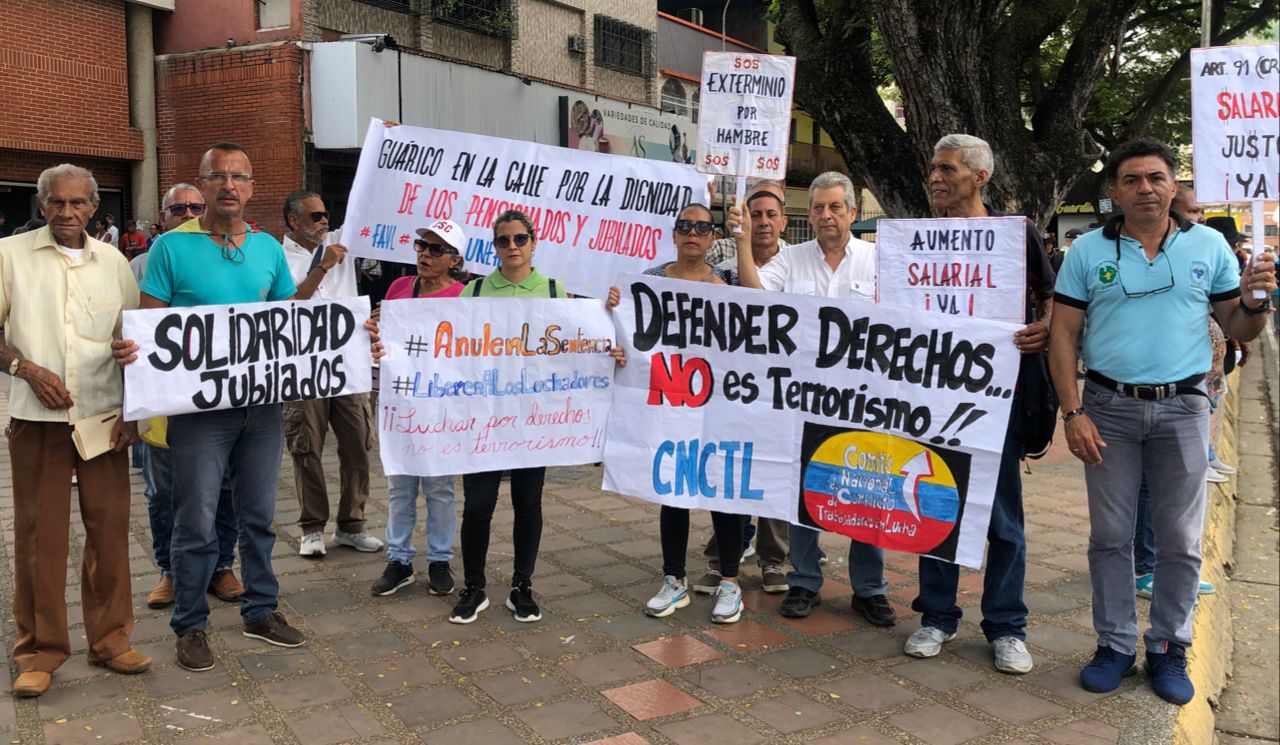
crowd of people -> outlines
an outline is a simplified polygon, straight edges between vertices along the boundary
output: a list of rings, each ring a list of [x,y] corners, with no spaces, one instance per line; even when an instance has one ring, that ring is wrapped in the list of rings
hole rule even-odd
[[[218,143],[202,154],[197,181],[170,186],[161,203],[164,224],[120,232],[109,214],[88,234],[100,200],[92,173],[69,163],[46,170],[38,181],[38,204],[47,224],[0,242],[0,320],[7,324],[0,364],[13,378],[8,435],[14,473],[16,695],[39,696],[70,652],[64,594],[72,479],[76,476],[85,538],[81,585],[89,661],[121,673],[142,673],[152,662],[129,644],[133,621],[128,556],[129,446],[144,471],[154,558],[161,577],[146,599],[151,608],[170,607],[177,663],[196,672],[216,665],[207,634],[210,596],[240,605],[244,635],[286,648],[306,643],[281,612],[272,561],[279,470],[286,449],[294,467],[302,556],[321,561],[330,546],[388,554],[386,568],[369,591],[385,597],[414,582],[419,493],[426,498],[427,589],[435,595],[459,594],[448,621],[469,624],[488,608],[486,563],[501,481],[509,478],[514,559],[505,606],[518,622],[542,619],[532,586],[542,532],[543,467],[464,474],[461,527],[456,525],[455,478],[388,474],[388,519],[382,539],[365,530],[374,421],[368,394],[186,414],[151,421],[140,439],[137,424],[115,420],[109,451],[84,460],[73,437],[83,420],[121,407],[122,369],[137,360],[138,346],[119,335],[123,310],[302,299],[341,299],[358,294],[361,268],[329,229],[330,215],[319,193],[296,190],[282,206],[287,232],[280,240],[251,228],[243,214],[256,185],[248,152],[234,143]],[[1104,171],[1120,215],[1072,240],[1058,271],[1031,221],[1026,230],[1026,318],[1011,340],[1023,357],[1007,425],[988,530],[980,623],[1001,673],[1026,674],[1035,663],[1026,645],[1026,554],[1020,462],[1028,449],[1027,400],[1047,356],[1069,450],[1084,464],[1091,530],[1088,550],[1098,648],[1079,679],[1090,691],[1112,691],[1136,668],[1136,595],[1152,598],[1145,650],[1151,686],[1165,699],[1182,705],[1195,695],[1184,665],[1199,577],[1206,477],[1230,470],[1211,451],[1212,410],[1222,393],[1213,329],[1245,342],[1262,330],[1276,284],[1273,260],[1265,253],[1242,267],[1223,234],[1199,223],[1191,194],[1179,192],[1174,155],[1160,142],[1136,139],[1113,150]],[[723,239],[706,204],[684,205],[673,224],[674,260],[651,267],[646,275],[831,298],[875,298],[875,245],[852,237],[855,189],[847,176],[829,171],[809,185],[810,242],[787,244],[783,185],[757,181],[730,211]],[[817,531],[774,520],[751,519],[715,511],[706,574],[691,583],[686,564],[690,519],[688,509],[658,508],[663,577],[642,612],[662,618],[690,605],[691,591],[715,595],[711,621],[728,625],[741,619],[743,559],[756,555],[764,591],[784,594],[778,613],[802,619],[821,604],[824,575]],[[442,219],[415,230],[416,272],[389,283],[383,300],[572,297],[565,286],[534,268],[539,235],[528,215],[508,210],[491,226],[499,267],[478,278],[463,272],[464,227]],[[995,168],[991,147],[976,137],[954,133],[936,143],[926,183],[935,216],[957,218],[1000,215],[982,196]],[[902,650],[912,657],[935,657],[959,629],[957,565],[921,556],[914,609],[922,618]],[[853,610],[877,626],[895,625],[882,548],[850,539],[848,557]],[[330,430],[337,440],[340,493],[333,516],[321,456]],[[455,536],[461,545],[461,587],[453,574]]]

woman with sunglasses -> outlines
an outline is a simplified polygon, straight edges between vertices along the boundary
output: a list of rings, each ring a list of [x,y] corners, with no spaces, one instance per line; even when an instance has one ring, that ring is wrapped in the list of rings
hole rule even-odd
[[[733,284],[731,277],[706,262],[706,255],[716,237],[711,212],[704,204],[692,203],[682,208],[674,225],[673,235],[678,259],[648,269],[642,274],[714,284]],[[660,509],[660,538],[663,556],[663,582],[658,592],[646,603],[645,614],[654,617],[665,617],[690,604],[686,565],[690,520],[689,509],[663,505]],[[711,618],[714,623],[734,623],[740,620],[742,607],[741,591],[738,582],[738,570],[742,556],[743,522],[742,516],[712,511],[711,516],[719,554],[720,578]],[[610,289],[607,305],[611,310],[620,300],[619,287]]]
[[[388,563],[381,577],[373,584],[371,592],[376,596],[388,596],[415,581],[412,562],[417,554],[412,542],[417,515],[416,504],[419,490],[425,495],[427,511],[426,527],[428,550],[428,591],[434,595],[447,595],[453,592],[455,584],[450,564],[456,524],[454,482],[453,476],[422,477],[398,474],[388,476],[388,517],[385,531],[388,556]],[[417,230],[418,239],[414,243],[417,260],[417,274],[396,279],[390,286],[384,301],[418,298],[452,298],[460,295],[465,286],[457,280],[462,271],[463,259],[460,253],[467,243],[461,227],[449,220],[439,220],[427,228]]]
[[[537,243],[534,227],[529,217],[517,209],[501,213],[494,224],[494,245],[500,260],[499,269],[486,276],[479,277],[466,286],[462,297],[570,297],[556,282],[537,271],[532,262]],[[449,618],[449,622],[465,624],[475,621],[479,613],[490,606],[485,591],[485,571],[491,524],[503,471],[499,470],[463,475],[464,501],[461,540],[465,585]],[[518,622],[534,622],[541,619],[540,609],[532,595],[531,584],[542,533],[542,515],[541,506],[545,467],[510,469],[511,499],[514,512],[514,570],[506,606]]]

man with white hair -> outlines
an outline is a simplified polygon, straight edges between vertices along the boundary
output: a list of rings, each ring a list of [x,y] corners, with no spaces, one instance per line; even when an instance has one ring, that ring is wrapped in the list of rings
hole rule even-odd
[[[0,241],[0,324],[6,324],[6,338],[0,346],[0,368],[13,377],[8,434],[11,457],[15,545],[13,611],[17,636],[11,658],[20,673],[12,688],[18,696],[38,696],[49,688],[52,672],[71,656],[67,619],[65,566],[68,560],[72,472],[78,472],[79,507],[84,529],[81,593],[88,662],[122,673],[141,673],[151,665],[151,659],[131,648],[132,614],[128,546],[130,503],[127,448],[136,438],[137,428],[121,419],[122,376],[113,363],[110,344],[122,321],[122,311],[137,308],[140,294],[127,264],[116,249],[89,236],[84,229],[101,202],[92,172],[69,163],[46,169],[37,180],[37,202],[48,226]],[[105,451],[86,452],[77,446],[73,434],[101,433],[103,427],[111,427]]]
[[[993,649],[995,669],[1012,675],[1031,671],[1034,663],[1024,644],[1027,610],[1023,596],[1026,556],[1019,463],[1023,453],[1022,398],[1015,392],[1005,437],[987,537],[988,548],[981,606],[983,618],[980,626]],[[928,186],[932,207],[939,216],[958,218],[997,216],[1003,214],[983,203],[982,194],[995,168],[991,147],[982,139],[964,134],[950,134],[938,140],[929,168]],[[933,657],[940,653],[942,644],[955,636],[962,613],[956,602],[959,574],[958,565],[923,556],[919,560],[919,593],[911,607],[922,614],[922,625],[906,641],[903,652],[914,657]],[[1054,281],[1038,228],[1028,219],[1026,226],[1027,325],[1014,334],[1014,342],[1023,355],[1018,390],[1026,391],[1022,376],[1033,374],[1032,356],[1046,349]]]
[[[875,296],[875,246],[852,236],[850,228],[856,216],[853,183],[839,172],[825,172],[814,179],[809,188],[809,221],[817,237],[813,240],[783,248],[768,262],[757,269],[751,245],[751,213],[736,205],[732,210],[728,226],[735,239],[740,286],[831,298],[861,297],[870,300]],[[892,626],[897,616],[887,599],[888,582],[884,575],[883,549],[851,539],[849,553],[850,580],[854,593],[852,607],[876,626]],[[823,582],[816,529],[792,526],[790,530],[790,556],[794,570],[787,575],[788,592],[779,609],[786,617],[807,617],[820,602],[819,590]],[[741,233],[733,234],[734,227],[743,226]]]

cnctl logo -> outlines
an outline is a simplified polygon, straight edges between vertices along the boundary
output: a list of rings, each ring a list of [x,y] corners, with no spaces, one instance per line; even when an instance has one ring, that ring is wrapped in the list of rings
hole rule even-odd
[[[806,465],[802,494],[809,516],[822,528],[888,549],[924,553],[936,548],[954,529],[960,506],[959,492],[953,475],[941,456],[924,445],[892,435],[866,432],[847,432],[832,436],[823,442]]]
[[[1101,284],[1105,286],[1109,286],[1114,284],[1118,277],[1118,269],[1115,263],[1108,261],[1098,266],[1098,279]]]

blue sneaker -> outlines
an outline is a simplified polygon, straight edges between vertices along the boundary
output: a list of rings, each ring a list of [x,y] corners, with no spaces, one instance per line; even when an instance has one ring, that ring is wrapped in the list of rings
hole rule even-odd
[[[1148,573],[1135,578],[1135,587],[1137,596],[1149,599],[1152,598],[1154,582],[1153,574]],[[1210,582],[1201,581],[1198,585],[1198,595],[1213,595],[1216,591],[1216,587]]]
[[[1098,646],[1093,658],[1087,666],[1082,669],[1080,676],[1081,685],[1086,690],[1097,693],[1108,693],[1118,688],[1123,678],[1136,674],[1136,655],[1126,655],[1105,646]]]
[[[1152,690],[1161,698],[1180,707],[1194,699],[1195,689],[1186,672],[1186,649],[1179,644],[1166,642],[1162,644],[1166,651],[1162,653],[1155,652],[1149,647],[1146,652],[1146,668]]]

